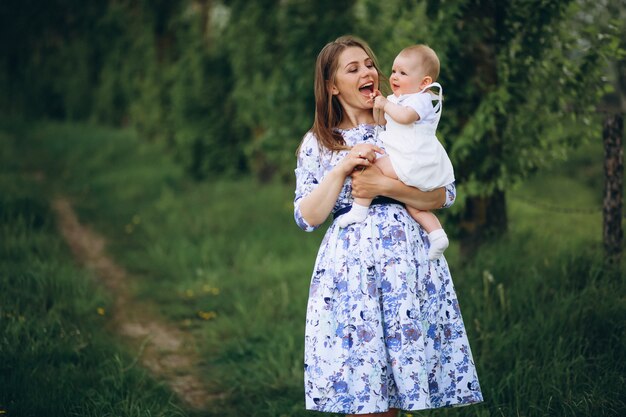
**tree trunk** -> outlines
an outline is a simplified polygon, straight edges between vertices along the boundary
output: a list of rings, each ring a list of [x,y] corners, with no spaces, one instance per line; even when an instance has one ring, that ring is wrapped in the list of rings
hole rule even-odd
[[[623,238],[622,219],[623,162],[622,136],[623,132],[623,116],[619,114],[606,115],[603,126],[605,181],[605,189],[603,207],[603,238],[605,254],[605,261],[610,264],[618,264],[621,256]]]
[[[502,235],[507,229],[507,217],[505,193],[499,190],[488,196],[477,196],[467,198],[466,203],[459,226],[460,226],[460,245],[461,255],[467,259],[472,256],[478,247],[488,239],[494,237]]]
[[[475,62],[475,80],[480,87],[479,100],[498,88],[500,82],[498,64],[498,52],[507,46],[503,42],[503,33],[505,32],[506,8],[502,2],[494,1],[478,2],[475,9],[471,10],[470,19],[477,22],[483,21],[488,22],[490,28],[484,32],[479,41],[470,46],[471,54]],[[507,228],[507,218],[505,192],[501,190],[495,190],[490,195],[468,197],[459,223],[460,235],[461,254],[465,259],[469,259],[481,245],[489,239],[503,234]],[[492,131],[488,132],[480,141],[482,145],[476,149],[467,166],[460,168],[469,173],[472,169],[472,162],[487,158],[497,161],[503,156],[503,144],[502,139],[506,124],[506,115],[498,111],[494,115],[495,121]],[[490,182],[502,175],[499,165],[494,163],[489,170],[481,174],[481,181]]]

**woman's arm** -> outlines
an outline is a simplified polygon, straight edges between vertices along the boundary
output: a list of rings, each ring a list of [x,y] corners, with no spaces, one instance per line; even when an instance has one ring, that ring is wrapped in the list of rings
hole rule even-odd
[[[346,177],[352,173],[357,166],[362,166],[367,167],[372,165],[371,161],[375,160],[376,156],[376,152],[383,153],[382,149],[370,144],[359,144],[352,148],[339,164],[326,174],[323,179],[308,194],[297,201],[297,208],[302,218],[306,224],[312,228],[316,228],[324,222],[332,210],[342,189]]]
[[[313,227],[316,228],[325,221],[332,209],[343,186],[346,176],[342,171],[338,165],[330,171],[313,191],[301,200],[299,206],[300,212],[304,221]]]
[[[421,210],[430,210],[442,208],[446,201],[446,193],[443,187],[431,191],[425,192],[413,187],[408,186],[398,180],[384,176],[375,165],[372,169],[367,169],[361,172],[357,171],[352,174],[352,193],[354,197],[365,198],[374,198],[377,196],[384,196],[392,198],[402,202],[411,207]]]

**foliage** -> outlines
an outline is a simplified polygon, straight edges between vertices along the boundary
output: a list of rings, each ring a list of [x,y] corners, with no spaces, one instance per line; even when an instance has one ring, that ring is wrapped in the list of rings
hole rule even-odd
[[[605,77],[608,63],[621,57],[619,42],[625,30],[618,17],[606,16],[604,4],[587,1],[517,1],[464,0],[413,2],[394,0],[391,8],[383,7],[372,1],[364,1],[360,16],[365,25],[375,20],[385,31],[373,31],[375,48],[390,60],[401,47],[414,43],[428,43],[437,51],[441,61],[441,79],[447,104],[438,132],[453,161],[459,192],[456,207],[447,214],[446,229],[467,237],[475,233],[483,237],[490,227],[495,231],[506,225],[504,193],[534,172],[566,158],[571,149],[601,135],[601,122],[596,116],[597,105],[610,87]],[[486,206],[475,201],[487,202]]]
[[[215,175],[230,176],[246,170],[246,164],[242,150],[244,137],[248,136],[248,131],[235,121],[236,113],[235,98],[229,93],[235,81],[227,56],[218,39],[207,39],[208,33],[202,33],[202,15],[196,13],[176,22],[177,41],[180,54],[169,70],[171,75],[170,104],[171,112],[168,116],[171,121],[166,127],[171,138],[172,146],[177,157],[192,175],[198,179]]]
[[[234,78],[232,94],[237,104],[237,121],[247,127],[252,134],[246,153],[254,173],[260,178],[266,180],[277,174],[284,178],[291,177],[294,163],[293,153],[300,139],[312,124],[314,108],[313,95],[313,68],[318,51],[329,41],[350,31],[352,18],[351,10],[353,1],[339,2],[327,0],[314,2],[265,0],[260,2],[233,0],[226,3],[231,12],[225,38]]]
[[[410,43],[428,42],[439,54],[442,64],[441,78],[448,102],[439,133],[455,164],[461,198],[454,212],[461,210],[464,198],[503,192],[537,169],[563,159],[571,148],[599,134],[599,125],[590,119],[601,96],[607,92],[607,62],[623,59],[622,2],[610,3],[575,0],[564,1],[484,0],[407,1],[391,0],[384,4],[371,0],[305,2],[301,1],[186,0],[149,2],[140,0],[85,2],[66,0],[20,2],[9,0],[0,7],[3,39],[0,63],[0,82],[7,94],[0,99],[0,107],[13,114],[75,119],[93,118],[99,122],[134,126],[146,141],[161,141],[194,178],[202,179],[251,171],[258,179],[292,179],[293,151],[313,119],[313,62],[322,45],[340,35],[353,32],[372,43],[387,71],[396,52]]]

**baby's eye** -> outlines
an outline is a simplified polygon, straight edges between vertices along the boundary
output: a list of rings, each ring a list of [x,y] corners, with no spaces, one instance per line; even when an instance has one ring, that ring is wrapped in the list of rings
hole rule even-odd
[[[405,71],[401,72],[401,75],[408,75],[404,72]]]

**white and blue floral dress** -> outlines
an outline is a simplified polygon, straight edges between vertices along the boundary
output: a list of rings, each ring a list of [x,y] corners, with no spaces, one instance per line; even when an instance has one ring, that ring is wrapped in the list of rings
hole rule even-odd
[[[446,259],[430,262],[427,257],[429,242],[425,232],[399,204],[371,205],[366,221],[341,229],[334,222],[327,231],[319,250],[311,281],[307,313],[305,337],[305,392],[307,409],[327,412],[357,414],[384,412],[391,408],[412,410],[464,405],[483,401],[470,348]],[[309,132],[299,151],[296,173],[295,220],[306,232],[316,229],[303,219],[299,209],[300,200],[309,194],[345,155],[345,151],[332,153],[319,148],[316,138]],[[373,126],[361,125],[353,129],[341,131],[348,147],[363,142],[375,143]],[[348,177],[332,212],[352,203],[351,181]],[[447,187],[447,206],[454,202],[455,190],[453,183]]]

